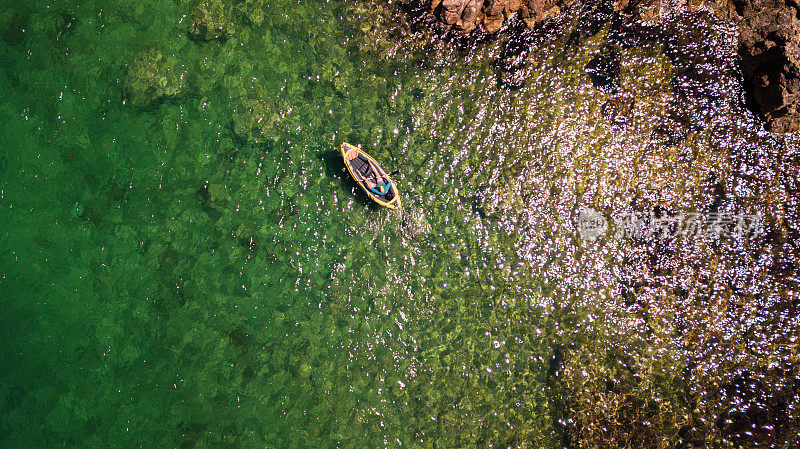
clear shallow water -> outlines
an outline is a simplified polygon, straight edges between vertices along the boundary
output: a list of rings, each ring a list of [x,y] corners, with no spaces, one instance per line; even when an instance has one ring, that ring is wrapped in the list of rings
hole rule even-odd
[[[521,90],[500,90],[492,62],[503,52],[503,40],[460,51],[391,25],[389,11],[362,3],[270,2],[259,27],[234,14],[238,28],[228,40],[204,42],[188,38],[190,4],[111,3],[20,5],[5,23],[22,23],[25,33],[4,32],[2,124],[7,141],[0,160],[3,351],[0,355],[0,442],[11,447],[555,447],[613,441],[622,430],[651,446],[684,440],[750,446],[740,422],[763,441],[790,442],[797,417],[796,301],[797,159],[796,145],[759,134],[754,117],[724,99],[738,95],[730,76],[711,92],[699,86],[686,138],[671,146],[656,146],[653,132],[668,116],[683,66],[658,44],[624,49],[619,82],[637,98],[626,127],[613,127],[601,112],[608,95],[594,87],[584,68],[608,39],[608,30],[584,37],[578,46],[556,39],[528,57],[528,83]],[[777,237],[745,242],[668,239],[582,241],[574,227],[579,207],[591,207],[605,214],[648,210],[760,212]],[[337,151],[341,140],[359,144],[398,175],[405,212],[393,213],[371,205],[345,176]],[[151,106],[133,106],[129,87],[139,54],[159,54],[181,87]],[[241,126],[250,108],[268,108],[271,125],[261,134]],[[720,37],[713,49],[723,52],[732,44],[725,28],[706,27]],[[718,69],[731,61],[710,51],[705,62]]]

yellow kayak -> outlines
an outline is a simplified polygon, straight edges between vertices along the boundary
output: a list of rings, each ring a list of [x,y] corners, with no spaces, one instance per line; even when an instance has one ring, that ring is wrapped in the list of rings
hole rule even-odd
[[[398,209],[401,205],[399,194],[395,183],[381,166],[369,155],[359,148],[344,142],[341,146],[341,153],[347,168],[351,175],[366,193],[376,202],[382,206],[392,209]],[[368,182],[374,185],[373,190],[369,187]],[[385,189],[385,193],[380,192]]]

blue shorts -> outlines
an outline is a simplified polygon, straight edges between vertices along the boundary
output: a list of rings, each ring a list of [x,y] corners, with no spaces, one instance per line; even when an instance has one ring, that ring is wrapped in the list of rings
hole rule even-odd
[[[369,188],[369,190],[373,193],[377,195],[382,196],[386,194],[390,191],[391,187],[391,182],[383,183],[382,181],[381,183],[377,183],[375,188]]]

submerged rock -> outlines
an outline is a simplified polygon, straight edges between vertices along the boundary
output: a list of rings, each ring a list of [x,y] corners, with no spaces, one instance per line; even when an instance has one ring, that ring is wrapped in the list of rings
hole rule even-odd
[[[235,16],[245,23],[253,27],[257,27],[261,26],[265,19],[264,8],[264,0],[237,0],[233,9]]]
[[[585,69],[588,74],[594,86],[602,91],[614,94],[619,88],[620,54],[618,46],[606,44],[602,47],[597,55],[586,65]]]
[[[196,192],[198,200],[199,200],[202,208],[212,219],[218,219],[230,200],[230,195],[226,186],[222,184],[205,182]]]
[[[252,144],[258,144],[265,143],[273,137],[277,128],[284,115],[285,115],[279,104],[274,101],[266,99],[259,99],[257,100],[247,99],[242,101],[241,106],[234,111],[233,118],[233,129],[236,136],[239,140]]]
[[[417,236],[430,233],[431,229],[432,229],[423,211],[416,209],[402,209],[402,216],[403,232],[408,236]]]
[[[303,363],[299,366],[298,373],[299,377],[306,380],[310,378],[312,369],[310,365],[307,363]]]
[[[0,14],[0,39],[10,44],[15,44],[21,42],[24,36],[25,30],[28,26],[30,18],[27,13],[16,8],[10,7],[6,7]]]
[[[185,86],[185,72],[179,68],[177,60],[173,57],[166,57],[158,51],[151,50],[138,55],[130,66],[125,81],[125,89],[127,96],[133,105],[141,107],[149,107],[167,97],[177,96]]]
[[[195,37],[203,40],[224,39],[233,34],[235,26],[229,6],[224,2],[220,0],[203,0],[194,4],[191,11],[191,22],[189,30],[190,34]]]
[[[202,0],[194,2],[191,10],[191,20],[189,28],[189,32],[192,37],[203,41],[222,40],[228,39],[245,27],[257,28],[262,25],[265,19],[264,0]]]
[[[628,92],[621,92],[605,102],[602,107],[603,115],[614,124],[619,125],[624,124],[632,112],[635,102],[633,95]]]

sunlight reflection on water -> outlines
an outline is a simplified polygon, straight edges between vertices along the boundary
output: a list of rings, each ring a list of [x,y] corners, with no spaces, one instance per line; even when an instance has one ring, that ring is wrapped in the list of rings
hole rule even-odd
[[[149,12],[117,1],[106,11],[66,7],[33,13],[32,38],[7,45],[9,96],[1,111],[14,149],[2,154],[3,288],[12,293],[4,310],[3,334],[14,348],[4,353],[0,401],[14,425],[0,425],[0,441],[18,441],[31,433],[51,442],[58,436],[99,446],[178,444],[187,447],[561,447],[565,444],[622,447],[626,438],[651,444],[783,445],[797,434],[798,141],[766,134],[742,104],[731,27],[697,15],[672,17],[661,30],[606,26],[592,35],[577,16],[562,25],[579,31],[577,38],[516,35],[466,40],[405,25],[414,18],[378,2],[276,3],[263,4],[263,26],[241,16],[228,39],[187,39],[184,5],[166,4]],[[754,238],[683,238],[660,234],[615,239],[614,216],[639,213],[665,218],[692,213],[761,214],[765,234]],[[394,214],[371,203],[348,178],[337,151],[342,140],[361,145],[390,171],[395,170],[405,209]],[[610,230],[594,240],[582,239],[576,225],[587,207],[608,219]],[[121,100],[142,85],[147,88],[134,106]],[[186,75],[186,85],[176,81],[172,69]],[[55,374],[67,382],[51,386]]]

